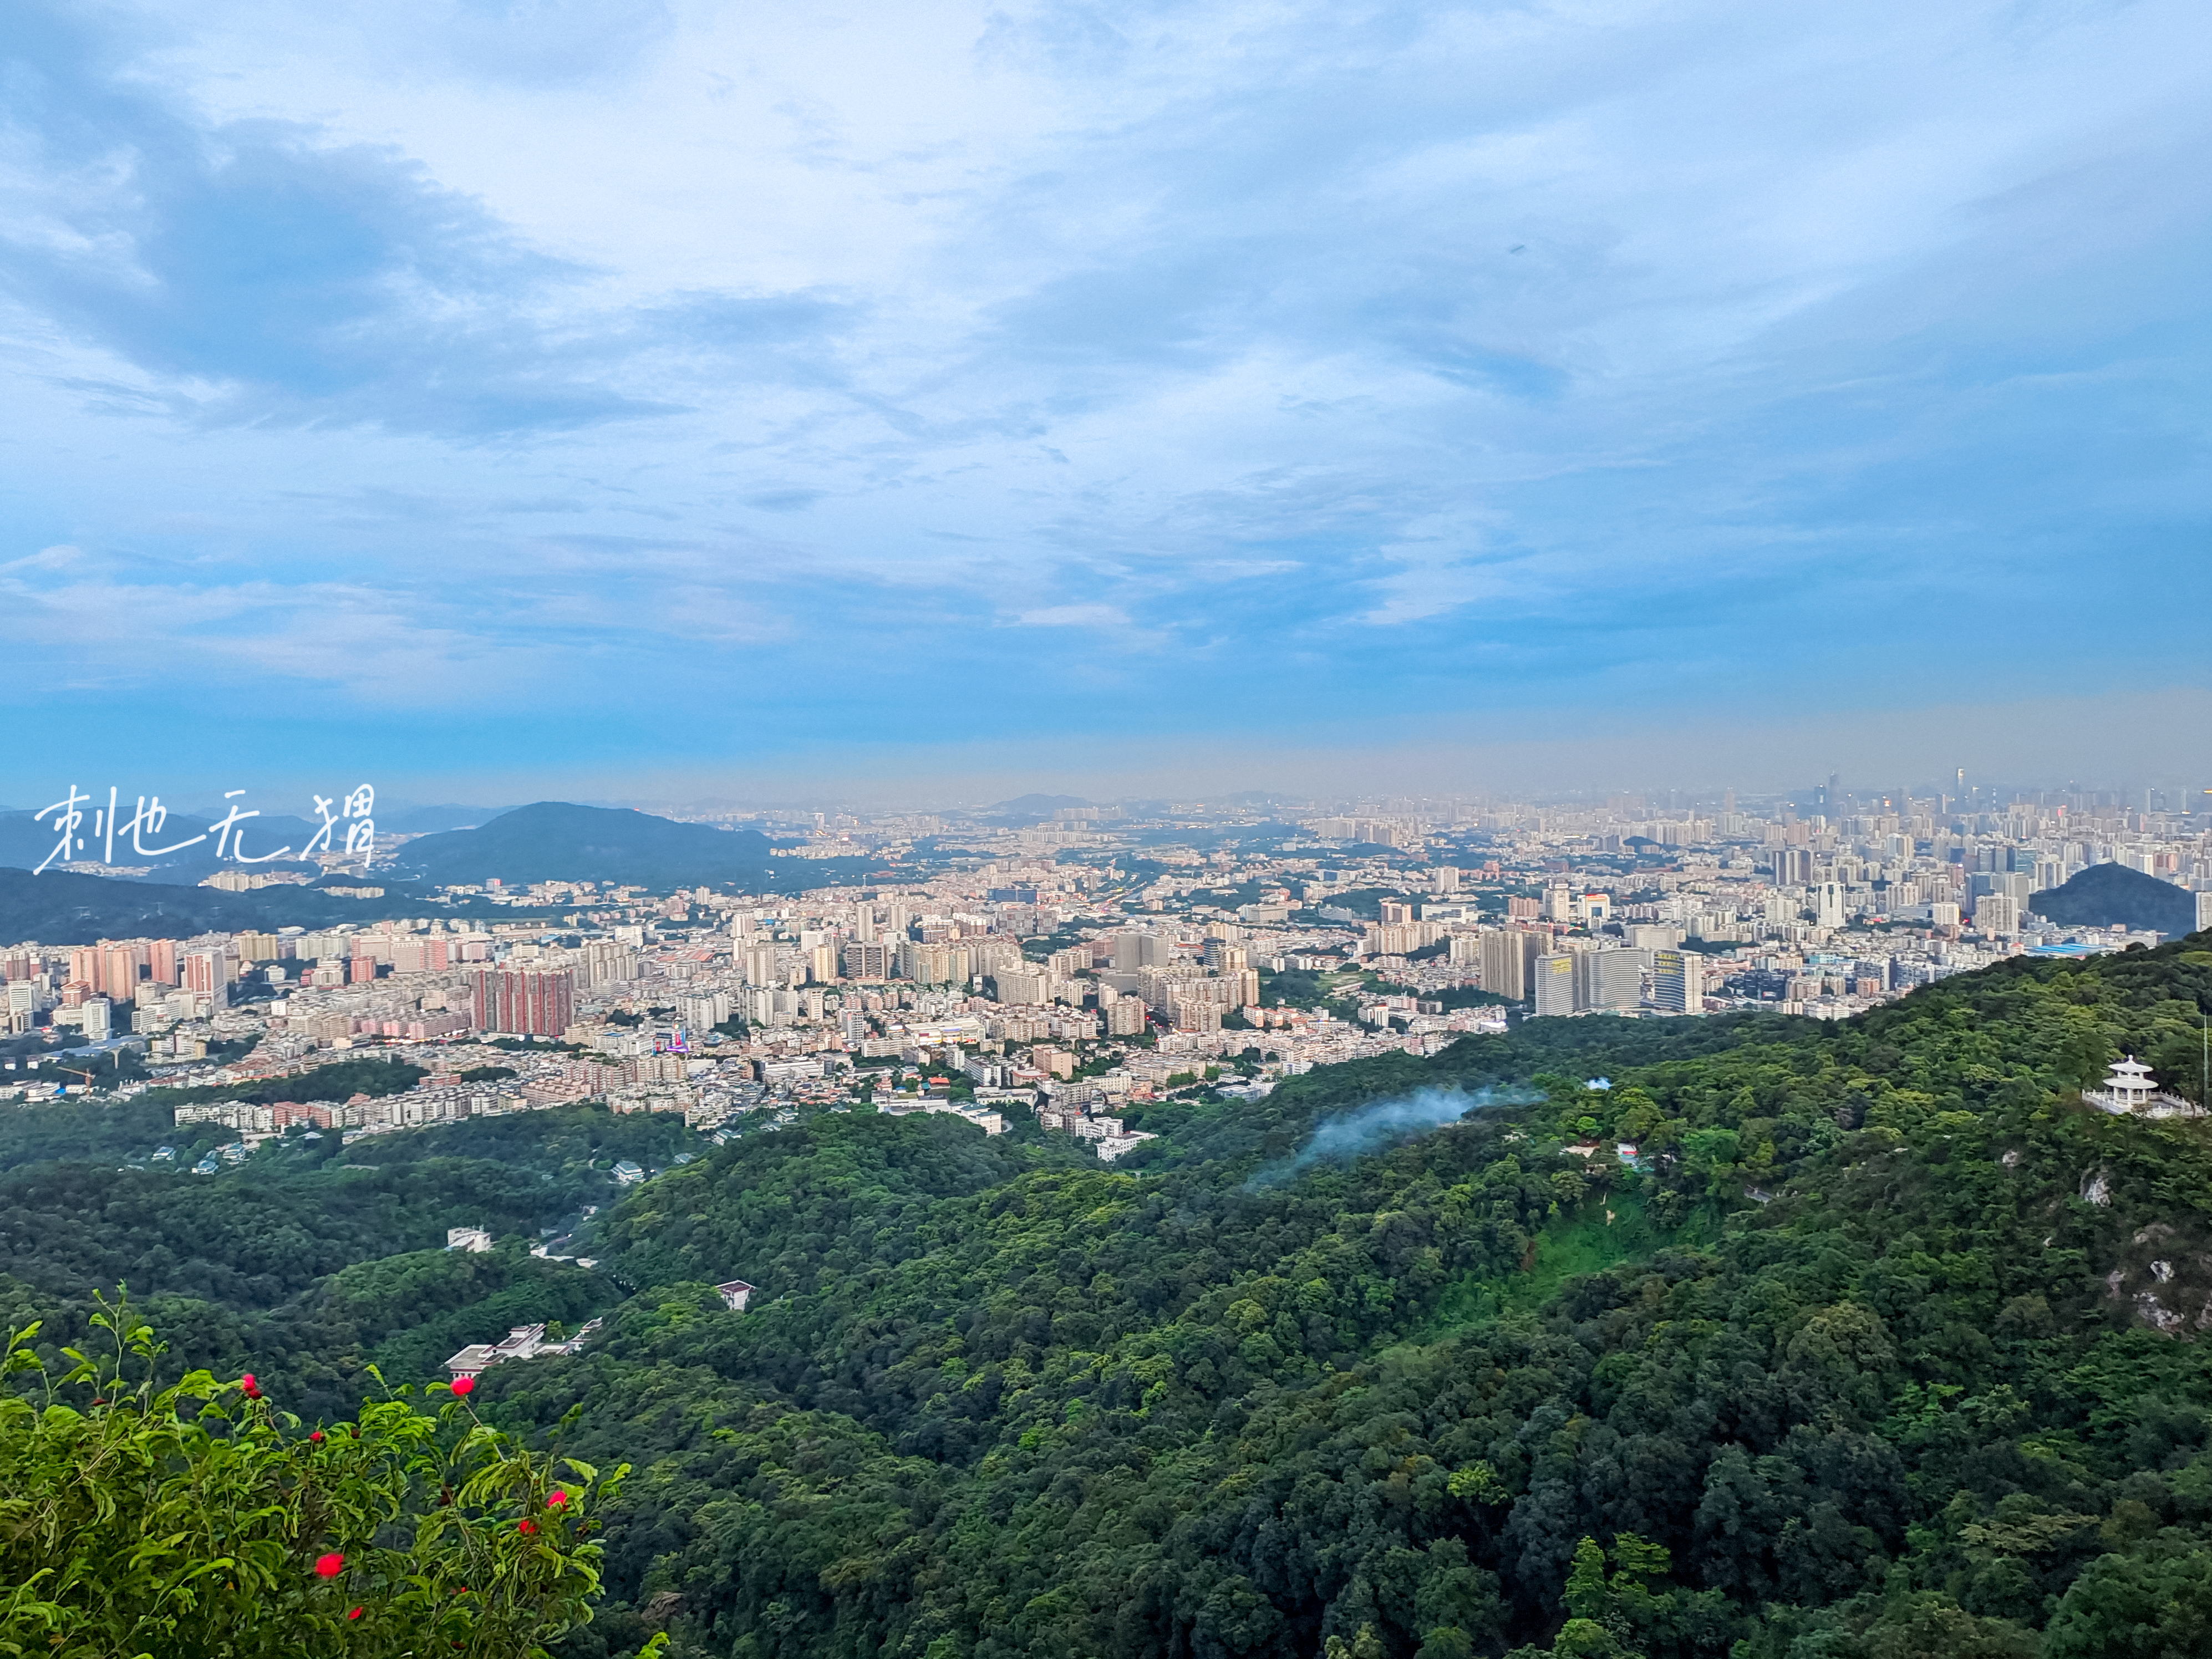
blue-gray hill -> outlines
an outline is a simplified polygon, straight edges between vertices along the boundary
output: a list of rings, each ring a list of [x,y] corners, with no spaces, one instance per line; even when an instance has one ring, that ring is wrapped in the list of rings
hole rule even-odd
[[[762,878],[773,854],[768,838],[755,830],[724,830],[708,825],[680,823],[631,810],[599,808],[561,802],[541,802],[511,811],[476,829],[427,836],[398,849],[394,864],[441,884],[477,883],[494,877],[511,885],[551,880],[613,882],[662,890],[681,885],[755,881]]]
[[[2154,877],[2115,863],[2104,863],[2082,870],[2063,885],[2033,896],[2029,908],[2061,927],[2118,926],[2158,932],[2171,939],[2196,929],[2195,894]]]

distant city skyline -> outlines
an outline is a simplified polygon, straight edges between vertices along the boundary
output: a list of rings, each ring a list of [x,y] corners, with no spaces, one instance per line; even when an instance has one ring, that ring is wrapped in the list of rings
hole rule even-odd
[[[94,751],[60,759],[36,748],[0,757],[0,808],[35,811],[75,783],[104,792],[111,781],[159,791],[175,811],[219,817],[226,805],[209,779],[249,786],[252,802],[269,811],[311,817],[312,795],[334,776],[374,778],[387,813],[439,804],[495,808],[547,799],[653,808],[710,804],[903,810],[985,805],[1034,793],[1121,799],[1220,799],[1254,793],[1324,801],[1382,793],[1445,798],[1556,799],[1647,789],[1778,794],[1810,787],[1835,772],[1853,788],[1940,787],[1962,767],[1974,787],[2198,791],[2212,787],[2212,693],[2183,690],[1851,715],[1789,726],[1651,725],[1624,714],[1611,733],[1588,729],[1603,721],[1555,722],[1559,735],[1480,743],[1390,740],[1423,722],[1409,716],[1370,745],[1308,746],[1218,738],[854,745],[713,764],[515,765],[507,756],[428,747],[409,753],[371,733],[332,745],[344,764],[318,756],[295,770],[268,764],[242,737],[229,736],[224,758],[198,749],[185,758],[153,753],[130,768]]]
[[[986,797],[994,790],[1444,789],[1783,784],[1817,771],[2180,781],[2212,769],[2212,520],[2201,406],[2212,369],[2212,14],[2181,0],[2067,10],[1995,0],[1785,12],[1731,0],[1486,11],[1438,5],[1088,8],[1033,0],[766,12],[608,1],[342,12],[279,0],[70,7],[33,0],[7,32],[9,229],[0,234],[0,716],[23,741],[0,763],[0,800],[127,773],[171,787],[216,767],[254,790],[374,775],[404,798]]]

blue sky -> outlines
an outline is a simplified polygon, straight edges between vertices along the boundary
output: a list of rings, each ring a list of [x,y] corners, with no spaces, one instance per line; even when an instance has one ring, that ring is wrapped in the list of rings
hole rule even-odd
[[[1832,763],[2208,775],[2207,293],[2212,293],[2212,11],[2189,3],[1353,4],[686,4],[678,0],[395,0],[374,8],[203,3],[11,7],[0,39],[0,714],[11,730],[0,801],[82,784],[380,776],[410,793],[709,792],[819,781],[1177,777],[1243,787],[1376,777],[1478,787],[1504,746],[1559,781],[1789,781]]]

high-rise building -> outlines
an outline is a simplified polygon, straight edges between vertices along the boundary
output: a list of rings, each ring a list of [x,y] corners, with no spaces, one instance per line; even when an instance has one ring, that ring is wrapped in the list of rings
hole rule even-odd
[[[1576,1006],[1581,1011],[1633,1008],[1641,1003],[1645,957],[1643,951],[1626,949],[1586,951],[1574,957]]]
[[[1653,961],[1653,1004],[1664,1012],[1683,1014],[1704,1012],[1705,961],[1697,952],[1670,949],[1656,951]]]
[[[1576,955],[1564,952],[1536,957],[1530,965],[1534,1014],[1540,1017],[1565,1016],[1576,1012]]]
[[[968,947],[945,943],[919,943],[908,940],[895,947],[895,964],[899,975],[922,985],[954,985],[965,983],[978,969]],[[1020,965],[1018,951],[1014,965]]]
[[[580,953],[580,973],[583,984],[592,986],[632,981],[639,976],[638,957],[630,948],[616,941],[594,939],[585,942]]]
[[[1516,1001],[1527,1000],[1530,994],[1529,965],[1535,960],[1543,943],[1540,935],[1517,929],[1486,931],[1480,935],[1479,973],[1482,988]]]
[[[2212,892],[2199,891],[2195,896],[2195,923],[2197,930],[2201,931],[2212,927]]]
[[[179,983],[178,947],[175,941],[165,939],[149,941],[148,948],[149,978],[156,984],[173,988]]]
[[[181,988],[198,996],[209,997],[216,1007],[228,1006],[228,988],[234,977],[234,965],[227,945],[191,948],[184,952],[179,960]]]
[[[116,1001],[133,1001],[137,997],[142,957],[140,947],[130,945],[112,945],[103,948],[103,994]]]
[[[1171,950],[1167,941],[1153,933],[1126,932],[1115,936],[1113,969],[1118,973],[1132,973],[1143,968],[1158,966],[1167,960]]]
[[[1116,996],[1105,1006],[1106,1034],[1114,1036],[1127,1036],[1140,1035],[1147,1029],[1147,1012],[1143,999],[1133,996]]]
[[[1784,847],[1772,849],[1772,878],[1775,885],[1796,887],[1809,885],[1813,872],[1812,852],[1806,848]]]
[[[1001,968],[992,978],[1000,1003],[1023,1006],[1041,1006],[1048,1000],[1048,982],[1045,973],[1027,969],[1012,969]]]
[[[710,1030],[729,1020],[732,1012],[732,1000],[726,992],[680,994],[676,1000],[678,1021],[686,1030],[696,1033]]]
[[[559,1036],[574,1023],[574,975],[572,972],[484,969],[474,975],[475,1027],[486,1032]]]
[[[846,945],[842,955],[844,976],[848,980],[857,981],[879,981],[890,976],[886,946],[871,940],[856,940]]]
[[[757,986],[744,993],[748,1023],[755,1025],[780,1027],[788,1025],[797,1018],[799,1011],[799,994],[792,990]]]
[[[106,997],[96,996],[87,1000],[82,1006],[82,1030],[85,1039],[88,1042],[104,1041],[111,1035],[112,1004]]]
[[[2008,894],[1991,892],[1981,896],[1975,902],[1972,914],[1976,927],[1983,934],[1997,937],[2008,937],[2019,933],[2021,908],[2019,901]]]
[[[780,983],[781,976],[778,966],[776,948],[773,943],[752,943],[744,946],[739,957],[740,969],[744,982],[750,986],[764,987]]]
[[[1843,883],[1831,880],[1817,884],[1812,893],[1817,926],[1832,928],[1842,927],[1845,921],[1845,890]]]

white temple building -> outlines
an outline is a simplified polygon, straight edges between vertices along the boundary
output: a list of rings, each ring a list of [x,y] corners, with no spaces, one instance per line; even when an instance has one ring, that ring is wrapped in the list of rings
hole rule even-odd
[[[2113,1115],[2130,1114],[2155,1117],[2203,1115],[2202,1109],[2174,1094],[2156,1088],[2151,1069],[2130,1054],[2112,1066],[2101,1088],[2084,1091],[2084,1101]]]

